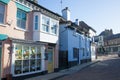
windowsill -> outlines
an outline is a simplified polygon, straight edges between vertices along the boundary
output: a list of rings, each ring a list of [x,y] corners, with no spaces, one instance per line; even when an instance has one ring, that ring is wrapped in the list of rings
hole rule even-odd
[[[3,24],[0,23],[0,26],[7,27],[7,25]]]
[[[27,30],[21,28],[15,27],[14,29],[21,31],[27,32]]]
[[[55,34],[43,31],[40,31],[40,32],[51,35],[56,36],[58,35],[56,34]]]

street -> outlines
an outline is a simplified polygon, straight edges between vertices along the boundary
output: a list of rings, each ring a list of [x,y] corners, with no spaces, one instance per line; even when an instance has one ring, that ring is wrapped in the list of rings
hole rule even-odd
[[[105,56],[104,58],[104,56],[100,58],[101,60],[101,61],[86,68],[82,69],[82,70],[77,72],[73,74],[68,75],[60,78],[54,79],[57,80],[120,80],[120,60],[119,56],[118,58],[116,54],[115,56],[113,55],[111,56]]]

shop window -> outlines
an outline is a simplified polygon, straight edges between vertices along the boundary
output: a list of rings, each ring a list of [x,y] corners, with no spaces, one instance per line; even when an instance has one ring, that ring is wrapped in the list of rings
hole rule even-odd
[[[39,46],[34,46],[22,45],[18,44],[16,45],[15,46],[15,64],[14,68],[15,66],[14,71],[15,75],[27,73],[38,71],[42,70],[41,69],[41,47]]]

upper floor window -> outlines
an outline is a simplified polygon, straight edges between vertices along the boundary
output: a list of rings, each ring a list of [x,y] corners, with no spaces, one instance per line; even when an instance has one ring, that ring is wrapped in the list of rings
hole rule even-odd
[[[49,32],[50,20],[50,19],[44,16],[42,16],[42,30],[46,32]]]
[[[5,12],[5,5],[0,3],[0,23],[4,23],[4,18],[5,14],[4,16]]]
[[[35,15],[34,20],[34,30],[38,30],[38,15]]]
[[[19,9],[17,9],[17,27],[24,29],[26,29],[26,20],[27,16],[26,12],[23,11]]]
[[[57,28],[57,22],[53,21],[51,21],[51,33],[56,34],[57,34],[57,30],[58,26]]]

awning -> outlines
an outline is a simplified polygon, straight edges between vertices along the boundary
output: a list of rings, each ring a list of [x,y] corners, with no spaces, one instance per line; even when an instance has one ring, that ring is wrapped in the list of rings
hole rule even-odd
[[[0,40],[5,40],[9,37],[8,36],[4,34],[0,34]]]
[[[16,2],[16,4],[17,8],[18,8],[24,11],[29,12],[30,10],[31,9],[23,5]]]
[[[2,2],[6,4],[8,4],[10,0],[0,0],[0,2]]]

